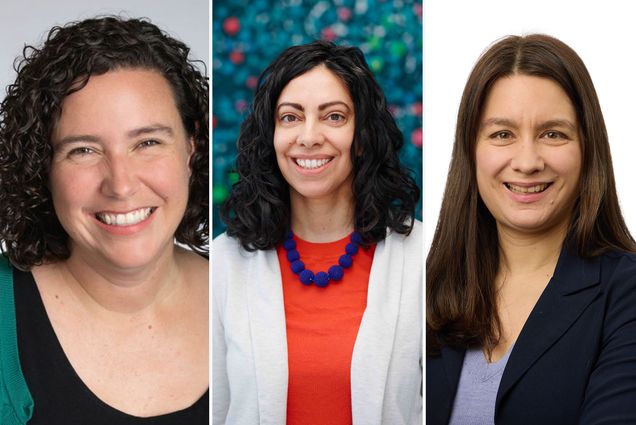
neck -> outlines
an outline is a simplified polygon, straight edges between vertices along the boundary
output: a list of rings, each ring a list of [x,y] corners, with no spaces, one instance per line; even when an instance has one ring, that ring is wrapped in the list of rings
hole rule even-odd
[[[550,273],[553,271],[559,257],[562,245],[567,233],[567,223],[549,231],[539,234],[530,234],[522,233],[509,229],[498,226],[498,234],[500,254],[501,261],[500,266],[500,271],[503,269],[514,275],[532,274],[540,270],[549,269]]]
[[[125,314],[132,314],[152,311],[154,307],[160,306],[165,299],[177,289],[181,274],[177,265],[175,247],[171,246],[150,264],[133,270],[121,269],[100,263],[79,253],[73,253],[68,260],[60,264],[59,272],[63,280],[69,284],[71,289],[82,303],[88,308],[108,313]]]
[[[291,214],[291,224],[293,232],[303,239],[312,242],[330,242],[344,238],[354,230],[354,207],[353,196],[351,192],[346,195],[316,199],[310,199],[302,196],[290,188]]]

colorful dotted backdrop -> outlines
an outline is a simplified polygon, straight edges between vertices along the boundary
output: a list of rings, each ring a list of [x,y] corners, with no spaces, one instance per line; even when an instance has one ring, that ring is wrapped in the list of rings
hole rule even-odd
[[[339,44],[357,46],[364,52],[367,61],[384,91],[393,114],[404,136],[405,142],[401,157],[403,162],[412,172],[420,188],[422,182],[422,0],[328,0],[314,1],[292,0],[236,0],[229,2],[213,1],[213,219],[214,237],[225,229],[219,217],[219,207],[227,197],[238,175],[233,173],[239,129],[253,96],[259,74],[281,51],[292,45],[307,43],[317,39],[325,39]],[[421,205],[417,214],[421,219]]]

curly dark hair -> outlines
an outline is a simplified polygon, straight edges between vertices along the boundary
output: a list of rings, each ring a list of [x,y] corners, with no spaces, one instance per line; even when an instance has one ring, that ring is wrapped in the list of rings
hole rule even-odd
[[[146,19],[129,19],[113,16],[105,16],[53,27],[41,48],[26,46],[14,65],[17,75],[15,82],[7,87],[7,94],[0,107],[0,222],[0,236],[5,254],[16,267],[27,270],[35,265],[67,259],[70,254],[67,234],[56,217],[48,184],[52,149],[50,139],[52,131],[59,117],[62,103],[66,96],[83,88],[87,83],[91,75],[101,75],[113,70],[138,68],[157,71],[170,83],[186,133],[194,139],[195,148],[190,160],[191,175],[187,208],[175,234],[176,240],[198,252],[207,253],[209,236],[208,202],[209,183],[208,80],[194,65],[203,62],[191,60],[188,56],[190,49],[183,43],[169,36]]]
[[[355,131],[351,151],[353,166],[353,191],[355,207],[355,229],[360,233],[365,244],[379,242],[386,237],[387,229],[403,234],[409,234],[413,226],[415,209],[419,196],[419,189],[407,169],[400,164],[398,153],[403,144],[403,137],[387,107],[385,97],[368,66],[361,50],[355,47],[337,46],[332,42],[316,41],[309,44],[290,47],[283,51],[261,74],[250,113],[242,125],[238,141],[238,152],[236,166],[239,178],[221,209],[221,216],[227,226],[227,235],[238,238],[245,250],[270,249],[282,242],[290,226],[290,208],[289,187],[278,167],[273,142],[276,103],[283,88],[293,79],[320,65],[324,65],[344,82],[354,102],[355,118]]]

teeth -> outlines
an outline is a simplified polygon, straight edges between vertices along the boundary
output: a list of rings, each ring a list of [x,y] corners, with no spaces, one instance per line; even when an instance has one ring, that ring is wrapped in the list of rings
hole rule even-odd
[[[542,184],[534,186],[529,187],[525,187],[517,186],[507,183],[506,182],[506,187],[510,190],[517,193],[536,193],[544,191],[549,185],[550,184]]]
[[[296,159],[296,163],[301,167],[305,169],[313,169],[320,168],[332,160],[330,159]]]
[[[152,212],[154,208],[143,208],[124,214],[98,213],[97,212],[96,216],[99,220],[105,223],[110,225],[121,226],[128,226],[136,224],[148,218]]]

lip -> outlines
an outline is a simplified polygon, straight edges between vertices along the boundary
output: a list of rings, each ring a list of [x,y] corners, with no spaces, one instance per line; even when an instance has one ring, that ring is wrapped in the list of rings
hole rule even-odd
[[[90,214],[95,223],[101,228],[113,235],[131,235],[139,232],[148,226],[153,220],[158,207],[144,207],[136,208],[125,211],[101,210]],[[100,213],[117,214],[124,214],[138,210],[143,208],[152,208],[152,211],[146,219],[137,223],[130,225],[114,225],[105,223],[96,218],[96,214]]]
[[[335,158],[334,156],[326,155],[295,155],[293,156],[289,156],[290,161],[297,172],[302,175],[310,176],[319,174],[330,168]],[[319,167],[311,169],[303,168],[295,161],[300,160],[329,160],[327,163]]]
[[[542,200],[546,196],[553,186],[553,182],[514,182],[511,181],[503,183],[504,190],[514,201],[522,203],[533,203]],[[546,188],[539,192],[526,192],[526,193],[515,191],[508,186],[514,186],[518,188],[529,189],[538,187],[546,184]]]

